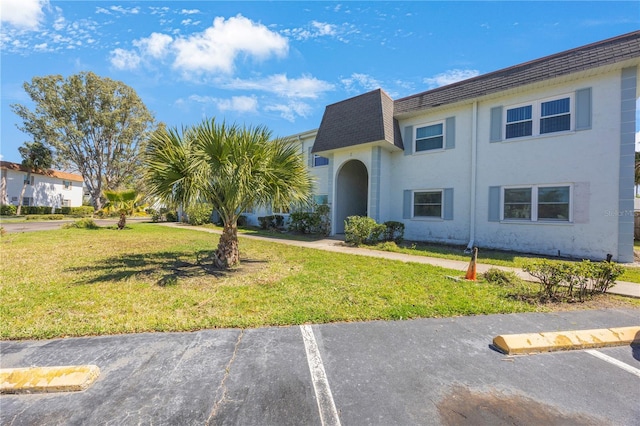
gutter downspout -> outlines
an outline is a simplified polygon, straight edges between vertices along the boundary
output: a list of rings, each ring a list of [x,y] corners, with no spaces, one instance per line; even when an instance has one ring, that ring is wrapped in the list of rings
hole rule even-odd
[[[474,101],[472,109],[472,122],[471,145],[471,171],[470,194],[470,228],[469,232],[470,234],[469,238],[470,240],[464,253],[471,253],[474,245],[476,222],[476,198],[477,166],[477,137],[478,115],[478,102]]]

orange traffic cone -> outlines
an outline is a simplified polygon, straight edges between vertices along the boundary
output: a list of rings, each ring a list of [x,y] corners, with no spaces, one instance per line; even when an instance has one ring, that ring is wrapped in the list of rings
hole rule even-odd
[[[476,246],[473,249],[473,254],[466,274],[465,279],[468,280],[472,281],[476,281],[477,277],[476,276],[476,270],[477,254],[478,250]]]

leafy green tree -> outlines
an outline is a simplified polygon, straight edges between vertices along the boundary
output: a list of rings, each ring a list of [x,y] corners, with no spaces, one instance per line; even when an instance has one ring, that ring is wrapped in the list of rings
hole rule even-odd
[[[214,258],[215,267],[226,269],[239,263],[239,253],[237,233],[237,221],[242,212],[250,205],[271,205],[281,207],[293,204],[309,204],[311,197],[312,182],[298,149],[291,141],[279,138],[271,140],[271,132],[264,127],[241,127],[234,125],[218,124],[212,118],[192,127],[183,128],[180,132],[176,128],[159,130],[153,133],[147,145],[145,159],[147,188],[151,193],[170,205],[179,204],[186,206],[198,202],[208,202],[219,214],[224,226]]]
[[[133,89],[121,82],[99,77],[91,72],[83,72],[66,78],[59,75],[34,77],[31,82],[24,82],[25,90],[35,105],[34,111],[21,104],[14,104],[10,107],[23,121],[19,129],[31,135],[35,141],[52,148],[54,153],[54,164],[62,169],[77,172],[83,176],[85,186],[91,196],[96,210],[102,209],[105,201],[103,190],[126,186],[129,181],[140,175],[140,161],[141,145],[147,138],[153,122],[153,117]]]
[[[53,160],[51,150],[45,146],[41,142],[35,141],[37,142],[25,142],[23,146],[19,147],[18,149],[22,158],[22,166],[27,169],[27,176],[23,183],[23,186],[18,201],[16,215],[20,215],[22,206],[23,199],[27,185],[30,183],[32,172],[43,171],[50,168]]]

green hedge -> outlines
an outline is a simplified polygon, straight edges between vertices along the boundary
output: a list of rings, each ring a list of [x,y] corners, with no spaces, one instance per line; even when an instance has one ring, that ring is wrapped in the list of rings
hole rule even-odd
[[[18,208],[14,205],[10,204],[7,205],[4,204],[0,205],[0,215],[7,216],[11,216],[16,215],[17,209]]]

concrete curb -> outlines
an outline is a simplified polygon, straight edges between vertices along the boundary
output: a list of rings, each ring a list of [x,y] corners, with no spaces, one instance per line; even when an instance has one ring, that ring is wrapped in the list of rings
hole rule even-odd
[[[8,394],[17,393],[58,392],[64,392],[81,391],[85,390],[96,380],[100,373],[99,367],[93,365],[75,366],[38,367],[24,368],[18,368],[0,369],[0,393],[4,393]]]
[[[536,353],[567,350],[597,348],[601,347],[640,344],[640,326],[632,326],[604,329],[583,330],[569,331],[516,334],[496,336],[493,340],[493,346],[500,351],[508,355]]]

